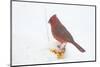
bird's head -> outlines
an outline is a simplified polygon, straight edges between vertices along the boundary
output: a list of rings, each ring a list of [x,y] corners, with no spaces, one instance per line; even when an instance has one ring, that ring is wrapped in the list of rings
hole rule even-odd
[[[54,16],[51,16],[48,22],[48,23],[52,24],[53,22],[54,24],[57,18],[56,14],[52,15]]]

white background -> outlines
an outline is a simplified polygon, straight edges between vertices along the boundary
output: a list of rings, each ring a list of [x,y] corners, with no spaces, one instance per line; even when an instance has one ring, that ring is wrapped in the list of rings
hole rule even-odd
[[[10,43],[9,41],[11,40],[9,40],[10,38],[9,34],[10,36],[10,30],[9,32],[10,28],[9,24],[10,26],[9,20],[10,22],[10,10],[9,12],[10,8],[9,10],[10,5],[9,0],[1,0],[0,5],[0,47],[1,45],[0,50],[0,66],[3,67],[7,67],[9,64],[9,59],[10,53],[9,55],[10,48],[9,50],[10,46],[9,47]],[[100,1],[98,0],[75,0],[77,1],[73,0],[75,1],[69,0],[54,0],[56,1],[52,0],[48,0],[48,3],[49,2],[61,2],[68,3],[72,3],[76,4],[74,3],[78,4],[76,3],[83,4],[93,4],[97,5],[98,10],[97,13],[98,11],[97,18],[98,16],[97,21],[98,22],[100,22],[99,16],[100,18],[99,14],[100,15],[99,11],[100,13],[100,4],[99,6]],[[80,66],[78,67],[82,66],[84,67],[85,66],[91,66],[92,67],[97,66],[95,67],[99,66],[100,62],[99,56],[100,58],[100,52],[98,51],[100,51],[99,47],[100,47],[99,45],[97,45],[97,52],[98,50],[97,58],[97,62],[81,63],[72,64],[68,64],[54,65],[48,65],[45,67],[51,67],[52,66],[56,67],[57,66],[61,67],[64,66],[62,67],[71,66],[69,67],[78,66],[76,67]],[[96,44],[100,44],[99,39],[100,38],[96,38],[99,40],[97,41],[98,43]],[[99,28],[99,23],[97,23],[98,25],[97,24],[98,30]],[[100,34],[99,30],[98,31],[97,35],[98,34]],[[47,0],[41,0],[43,1],[47,1]],[[100,37],[99,35],[97,36]]]
[[[13,38],[12,43],[12,64],[15,65],[19,65],[34,64],[38,64],[56,62],[67,62],[84,61],[91,61],[95,60],[95,7],[85,6],[66,5],[50,4],[36,3],[18,2],[13,2],[12,7],[13,5],[12,16],[12,40]],[[51,45],[54,46],[52,45],[56,46],[56,44],[54,43],[50,44],[50,43],[52,40],[50,35],[51,33],[50,26],[48,22],[48,21],[52,15],[56,14],[61,21],[68,30],[72,35],[75,38],[73,39],[87,51],[84,53],[79,52],[72,44],[68,43],[66,45],[66,49],[65,58],[60,60],[56,59],[55,56],[52,55],[49,50]],[[50,40],[49,42],[48,37],[48,35]]]

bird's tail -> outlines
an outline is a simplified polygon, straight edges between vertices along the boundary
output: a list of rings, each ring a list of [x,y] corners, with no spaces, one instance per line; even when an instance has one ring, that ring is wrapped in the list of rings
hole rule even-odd
[[[73,45],[81,52],[85,52],[85,50],[75,42],[72,42]]]

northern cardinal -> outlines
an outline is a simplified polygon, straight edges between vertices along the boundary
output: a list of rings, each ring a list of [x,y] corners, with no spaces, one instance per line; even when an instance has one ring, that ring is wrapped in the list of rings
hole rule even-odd
[[[55,39],[61,43],[61,45],[58,45],[58,48],[62,50],[65,50],[65,46],[67,42],[71,43],[81,52],[85,52],[85,50],[75,42],[72,36],[65,27],[60,21],[56,15],[55,13],[49,20],[48,23],[50,23],[51,29],[52,34]]]

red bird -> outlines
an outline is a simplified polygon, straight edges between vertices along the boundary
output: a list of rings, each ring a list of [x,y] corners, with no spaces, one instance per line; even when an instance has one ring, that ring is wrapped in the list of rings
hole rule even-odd
[[[65,45],[63,44],[66,44],[68,42],[73,44],[79,51],[84,52],[85,52],[85,50],[75,42],[72,36],[64,26],[62,23],[61,25],[61,23],[57,16],[55,15],[57,14],[53,15],[49,20],[48,23],[50,23],[51,27],[51,31],[54,38],[62,44],[56,47],[58,47],[58,48],[65,51]]]

